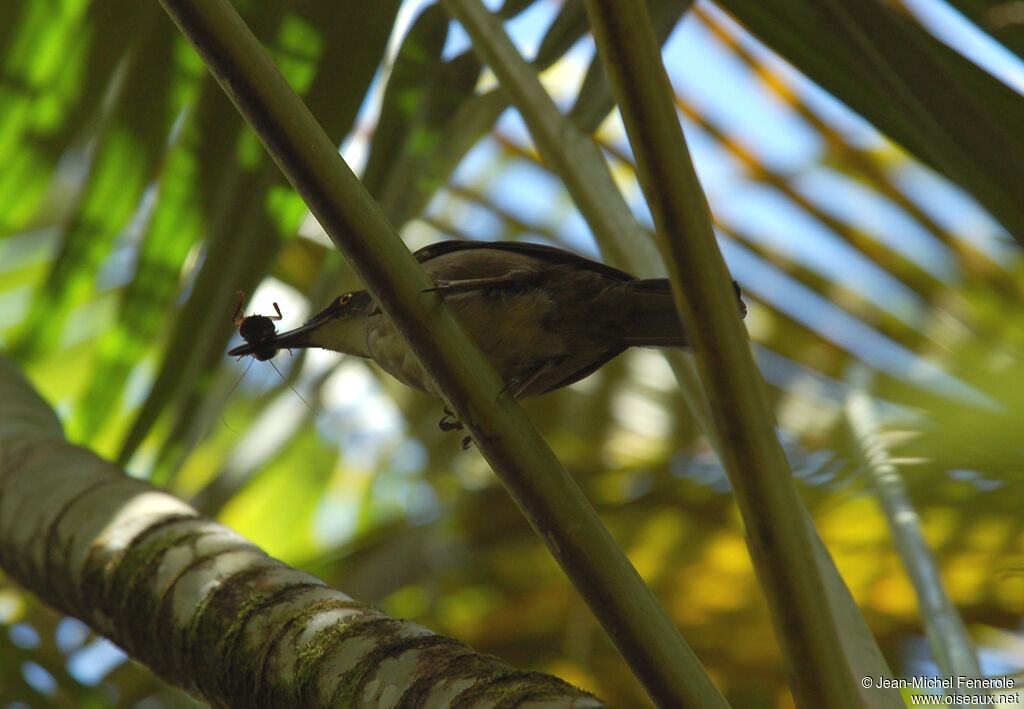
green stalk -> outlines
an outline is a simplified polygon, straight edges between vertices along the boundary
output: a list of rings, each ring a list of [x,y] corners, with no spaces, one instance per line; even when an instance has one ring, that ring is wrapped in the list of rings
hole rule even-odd
[[[398,330],[402,332],[431,376],[438,382],[485,457],[586,601],[656,703],[664,707],[727,706],[695,657],[569,475],[513,400],[501,394],[502,384],[490,364],[464,334],[436,294],[423,292],[433,285],[300,99],[295,95],[251,32],[226,0],[160,0],[163,6],[189,39],[324,228],[352,264]]]
[[[979,662],[966,628],[943,584],[936,559],[921,530],[919,517],[910,500],[902,476],[890,459],[885,445],[879,436],[877,416],[873,402],[862,384],[867,378],[866,370],[862,369],[852,378],[853,385],[846,399],[844,411],[848,425],[866,466],[867,475],[882,509],[896,548],[914,587],[928,644],[940,670],[946,678],[967,677],[977,679],[983,677]],[[962,692],[974,696],[987,697],[989,693],[983,689]]]
[[[716,244],[708,207],[685,144],[670,85],[642,0],[585,0],[600,54],[612,85],[637,162],[639,179],[655,222],[658,245],[668,267],[677,305],[693,339],[698,367],[708,395],[721,446],[720,453],[744,519],[752,558],[769,602],[777,634],[789,668],[791,686],[799,705],[806,707],[852,707],[865,706],[842,648],[839,629],[832,613],[810,533],[786,457],[778,441],[766,388],[752,357],[738,313],[728,271]]]

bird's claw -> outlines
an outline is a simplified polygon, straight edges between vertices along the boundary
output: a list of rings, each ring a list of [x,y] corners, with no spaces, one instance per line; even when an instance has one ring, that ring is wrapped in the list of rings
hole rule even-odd
[[[438,426],[441,431],[448,432],[454,430],[463,430],[463,424],[457,419],[455,414],[447,407],[444,407],[444,415],[438,423]]]
[[[463,430],[464,426],[456,417],[456,414],[446,406],[443,410],[444,414],[438,424],[440,430],[446,432],[457,430]],[[465,436],[461,442],[461,446],[462,450],[468,450],[472,444],[472,440],[470,436]]]

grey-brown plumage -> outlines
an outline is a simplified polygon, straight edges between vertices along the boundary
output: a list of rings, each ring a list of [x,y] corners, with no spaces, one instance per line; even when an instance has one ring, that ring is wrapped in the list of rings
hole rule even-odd
[[[469,336],[488,357],[516,399],[541,394],[582,379],[631,346],[682,348],[689,343],[676,311],[667,279],[640,279],[612,267],[552,247],[515,242],[444,241],[419,249],[415,255]],[[437,395],[441,394],[406,344],[366,291],[342,294],[302,327],[232,349],[230,355],[270,354],[276,349],[318,347],[375,360],[383,369],[407,385]],[[738,306],[746,313],[741,299]]]

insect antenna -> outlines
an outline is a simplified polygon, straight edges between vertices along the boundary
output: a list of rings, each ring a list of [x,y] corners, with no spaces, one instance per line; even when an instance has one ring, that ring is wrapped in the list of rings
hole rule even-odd
[[[285,377],[276,366],[272,360],[266,360],[274,369],[282,380],[309,409],[315,414],[317,413],[317,409],[312,406],[295,388]]]
[[[228,402],[248,372],[255,360],[251,358],[243,372],[238,378],[225,397],[223,401]],[[233,433],[237,433],[228,423],[224,415],[224,410],[222,406],[220,416],[222,422],[227,429]]]

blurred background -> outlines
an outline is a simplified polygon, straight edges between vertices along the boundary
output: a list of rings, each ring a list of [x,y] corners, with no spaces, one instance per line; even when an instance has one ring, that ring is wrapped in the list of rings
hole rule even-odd
[[[240,289],[247,314],[283,312],[279,330],[297,326],[338,294],[361,286],[158,4],[133,0],[4,0],[0,15],[0,344],[58,411],[70,438],[191,502],[275,555],[398,617],[414,620],[524,668],[557,674],[620,707],[648,706],[639,685],[479,456],[437,428],[439,402],[403,387],[363,360],[322,352],[282,353],[270,363],[226,358]],[[938,673],[922,633],[917,602],[864,469],[864,441],[852,435],[845,402],[855,380],[874,397],[874,443],[903,479],[946,583],[990,676],[1024,671],[1024,558],[1021,504],[1024,322],[1018,237],[1024,234],[1022,107],[1024,19],[1021,3],[978,0],[874,0],[829,13],[803,1],[651,2],[690,148],[716,221],[722,249],[750,309],[746,322],[802,495],[895,673],[907,676]],[[589,230],[558,179],[539,161],[525,126],[473,55],[466,34],[426,0],[320,3],[309,0],[237,0],[235,4],[413,249],[447,237],[540,241],[601,258]],[[686,409],[669,366],[658,352],[635,350],[573,387],[523,404],[735,707],[791,706],[779,655],[724,474]],[[191,703],[73,619],[61,618],[0,577],[0,707],[172,707]],[[650,225],[622,129],[599,72],[590,72],[594,49],[579,1],[489,1],[562,110],[600,142],[621,189],[643,225]]]

